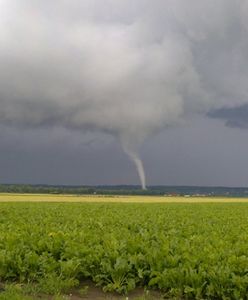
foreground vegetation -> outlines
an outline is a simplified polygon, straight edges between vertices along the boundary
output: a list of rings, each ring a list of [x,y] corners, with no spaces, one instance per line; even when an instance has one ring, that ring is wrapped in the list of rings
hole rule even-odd
[[[152,204],[146,203],[0,203],[0,281],[10,287],[13,283],[25,288],[25,293],[33,295],[43,293],[54,295],[69,291],[87,280],[91,280],[105,291],[115,291],[124,295],[140,285],[150,290],[160,290],[165,298],[186,299],[246,299],[248,292],[248,203],[156,203]],[[0,299],[9,299],[4,297],[4,292],[0,294]]]

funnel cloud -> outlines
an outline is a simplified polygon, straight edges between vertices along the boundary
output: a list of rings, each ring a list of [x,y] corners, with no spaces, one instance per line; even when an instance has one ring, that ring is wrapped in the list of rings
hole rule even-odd
[[[135,165],[138,172],[142,188],[146,189],[146,181],[144,169],[139,153],[143,144],[148,138],[161,132],[165,129],[185,126],[196,116],[201,115],[209,117],[212,111],[240,107],[248,103],[247,67],[248,55],[248,0],[202,0],[173,0],[163,1],[133,0],[117,1],[109,0],[97,1],[93,0],[35,1],[0,0],[0,122],[1,126],[23,130],[49,130],[53,128],[64,128],[72,132],[79,132],[83,135],[87,132],[103,132],[116,138]]]
[[[128,154],[131,159],[134,163],[136,167],[139,177],[141,184],[142,189],[145,190],[146,190],[146,182],[145,173],[144,169],[143,164],[137,153],[128,152]]]

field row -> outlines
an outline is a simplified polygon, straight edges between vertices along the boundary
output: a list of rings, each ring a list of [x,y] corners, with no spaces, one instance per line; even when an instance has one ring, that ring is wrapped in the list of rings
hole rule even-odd
[[[113,203],[0,203],[0,277],[2,282],[14,282],[23,283],[30,288],[30,292],[54,294],[69,290],[85,280],[91,280],[105,291],[115,291],[124,294],[140,286],[161,291],[165,297],[180,299],[246,299],[248,292],[248,203],[223,203],[181,204],[173,203],[163,204]]]
[[[235,203],[248,203],[248,198],[236,197],[238,198],[230,197],[219,197],[187,196],[125,196],[93,195],[74,195],[52,194],[30,194],[0,193],[0,202],[67,202],[71,203],[75,202],[92,203],[90,202],[105,203]]]

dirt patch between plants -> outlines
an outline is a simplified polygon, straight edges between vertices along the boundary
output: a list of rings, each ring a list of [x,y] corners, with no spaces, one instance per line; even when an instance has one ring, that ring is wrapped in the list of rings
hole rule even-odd
[[[162,294],[157,291],[144,290],[144,288],[137,288],[129,293],[128,295],[120,295],[117,293],[105,292],[104,293],[100,287],[96,287],[93,282],[85,282],[81,287],[77,289],[73,289],[71,292],[61,296],[61,300],[63,299],[67,300],[127,300],[158,300],[162,299]],[[56,298],[53,296],[41,295],[36,298],[42,300],[52,300]]]

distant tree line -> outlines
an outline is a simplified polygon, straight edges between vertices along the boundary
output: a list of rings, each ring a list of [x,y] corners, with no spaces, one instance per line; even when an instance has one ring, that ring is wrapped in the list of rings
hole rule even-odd
[[[105,195],[148,195],[159,196],[163,195],[174,196],[214,196],[237,197],[248,197],[248,188],[238,188],[216,187],[172,186],[149,186],[147,190],[143,190],[138,186],[129,185],[121,186],[71,186],[43,185],[37,185],[15,184],[2,184],[0,187],[0,193],[21,193],[44,194],[60,194],[83,195],[92,195],[96,194]]]
[[[84,195],[88,194],[92,195],[96,194],[107,195],[160,195],[164,192],[157,190],[158,191],[152,190],[143,190],[139,188],[125,186],[125,188],[121,187],[103,187],[105,186],[97,187],[81,187],[77,186],[73,187],[69,186],[55,186],[37,185],[9,184],[7,185],[3,183],[0,187],[0,193],[21,193],[44,194],[63,194]]]

